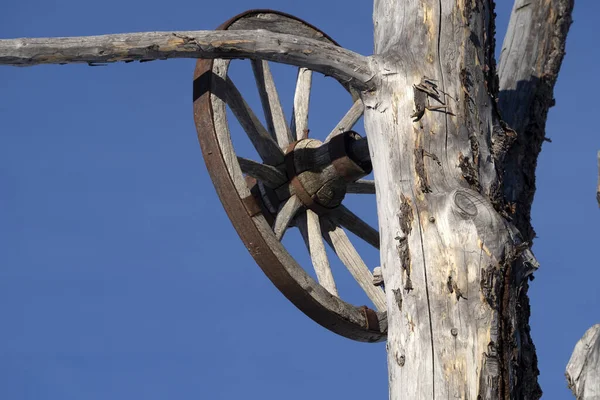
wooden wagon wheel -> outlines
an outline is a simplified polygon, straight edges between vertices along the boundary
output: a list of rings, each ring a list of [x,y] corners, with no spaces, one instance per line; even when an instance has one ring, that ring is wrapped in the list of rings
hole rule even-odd
[[[267,124],[265,129],[228,76],[229,59],[198,60],[194,76],[194,117],[205,162],[218,194],[228,215],[242,240],[260,267],[281,292],[310,318],[333,332],[358,341],[373,342],[385,340],[387,331],[386,302],[383,288],[373,285],[373,276],[345,233],[344,228],[379,249],[379,233],[341,204],[346,193],[375,193],[374,182],[359,179],[370,173],[371,167],[366,140],[350,130],[363,113],[363,106],[357,91],[341,82],[354,100],[352,107],[323,142],[308,137],[308,101],[311,85],[312,71],[299,67],[291,125],[287,125],[267,60],[251,60]],[[293,16],[268,10],[254,10],[238,15],[217,29],[261,29],[304,36],[338,45],[332,39],[314,27]],[[323,242],[327,242],[363,289],[378,311],[365,306],[356,307],[339,298]],[[318,283],[301,267],[280,242],[287,228],[293,226],[299,229],[309,251]],[[226,115],[227,105],[245,131],[263,161],[258,162],[237,156],[233,146]]]

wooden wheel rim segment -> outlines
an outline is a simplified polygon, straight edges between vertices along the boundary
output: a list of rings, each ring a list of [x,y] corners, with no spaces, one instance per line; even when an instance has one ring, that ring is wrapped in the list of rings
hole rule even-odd
[[[387,335],[387,318],[385,312],[377,312],[365,306],[358,307],[348,303],[331,294],[311,277],[307,273],[288,252],[276,237],[270,225],[272,218],[254,198],[249,186],[255,180],[243,176],[238,162],[228,155],[235,154],[228,130],[225,134],[219,131],[223,126],[227,127],[223,89],[226,83],[229,60],[199,59],[196,65],[193,88],[194,116],[198,137],[207,168],[220,199],[238,234],[259,266],[276,287],[300,310],[320,325],[340,335],[357,341],[374,342],[385,340]],[[293,16],[269,10],[251,10],[232,18],[216,29],[262,29],[310,37],[337,45],[331,38],[313,26]],[[354,100],[358,100],[358,92],[340,82],[352,95]],[[284,21],[279,27],[274,24],[273,20]],[[256,185],[252,190],[256,196]]]

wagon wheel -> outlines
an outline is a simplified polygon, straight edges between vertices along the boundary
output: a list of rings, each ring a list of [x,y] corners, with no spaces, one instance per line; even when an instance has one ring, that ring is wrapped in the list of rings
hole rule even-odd
[[[341,82],[353,99],[352,107],[323,142],[308,137],[308,101],[311,88],[312,71],[299,67],[291,124],[287,125],[267,60],[251,60],[267,124],[265,128],[248,105],[228,75],[229,59],[198,60],[194,76],[194,117],[203,154],[209,173],[226,211],[240,237],[262,270],[283,294],[310,318],[333,332],[358,341],[373,342],[384,340],[387,332],[386,301],[382,288],[374,285],[372,274],[346,235],[345,229],[379,249],[379,233],[341,204],[346,193],[375,193],[374,182],[359,179],[372,172],[366,140],[350,129],[363,114],[363,106],[357,91]],[[222,25],[217,29],[261,29],[304,36],[338,45],[332,39],[311,25],[290,15],[268,10],[254,10],[240,14]],[[378,311],[365,306],[356,307],[340,299],[325,249],[325,240],[353,276]],[[313,279],[288,252],[280,241],[288,227],[298,227],[309,251],[318,282]],[[240,123],[262,160],[255,161],[240,157],[235,152],[226,116],[227,105]]]

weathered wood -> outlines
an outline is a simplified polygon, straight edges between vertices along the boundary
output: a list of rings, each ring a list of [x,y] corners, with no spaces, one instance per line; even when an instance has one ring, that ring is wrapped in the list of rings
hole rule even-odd
[[[276,217],[273,228],[274,233],[278,240],[281,240],[285,232],[298,211],[302,207],[302,203],[297,196],[293,195],[284,203]]]
[[[325,217],[321,221],[321,230],[325,239],[337,255],[378,310],[382,311],[386,309],[386,300],[384,292],[379,288],[372,284],[373,275],[372,274],[342,229],[336,226]]]
[[[291,130],[297,141],[308,137],[308,121],[309,105],[312,81],[312,71],[306,68],[299,68],[293,104],[293,113],[291,123]]]
[[[503,192],[512,213],[511,217],[525,240],[531,242],[535,236],[530,220],[531,205],[535,191],[535,171],[538,156],[545,138],[545,127],[548,111],[554,104],[553,89],[565,52],[566,37],[572,21],[571,15],[575,0],[515,0],[507,32],[502,47],[498,69],[499,83],[498,105],[502,118],[517,134],[506,136],[501,129],[493,136],[494,146],[498,149],[496,156],[501,163],[504,158]]]
[[[332,295],[339,296],[326,252],[322,236],[318,215],[308,208],[305,213],[298,218],[298,226],[310,254],[311,260],[319,283]]]
[[[523,307],[526,296],[526,277],[535,263],[518,233],[502,216],[503,203],[497,195],[503,167],[492,134],[508,136],[512,132],[501,123],[495,108],[496,87],[495,82],[493,2],[459,2],[448,0],[407,0],[400,2],[376,0],[374,10],[375,45],[378,91],[363,93],[364,115],[375,179],[381,243],[381,262],[388,307],[388,357],[390,398],[433,399],[451,398],[478,399],[537,399],[540,395],[535,357],[526,357],[533,351],[528,324],[528,308]]]
[[[360,179],[355,182],[347,184],[347,193],[362,194],[376,194],[375,184],[375,180],[366,180]]]
[[[375,267],[373,271],[373,284],[376,286],[382,286],[383,288],[384,284],[383,274],[381,268],[382,267],[377,266],[379,267]]]
[[[242,172],[262,182],[267,186],[271,188],[276,188],[286,183],[287,179],[286,175],[278,169],[269,165],[259,163],[255,161],[238,156],[237,159],[241,168]]]
[[[271,165],[278,165],[282,163],[284,158],[282,150],[275,141],[269,134],[242,96],[238,89],[228,77],[226,80],[226,92],[225,90],[227,104],[250,139],[255,148],[264,162]]]
[[[251,195],[245,180],[243,177],[240,165],[232,143],[226,115],[226,95],[227,89],[223,82],[225,82],[230,61],[228,60],[219,59],[214,61],[214,65],[213,72],[216,78],[211,83],[211,93],[210,97],[213,110],[213,121],[220,149],[229,174],[232,178],[234,186],[242,198]]]
[[[337,224],[345,228],[377,249],[380,249],[380,241],[379,232],[364,221],[351,211],[341,204],[340,206],[330,213],[329,217]]]
[[[356,100],[348,111],[336,125],[326,138],[325,142],[330,141],[331,137],[345,131],[351,130],[353,127],[363,114],[364,110],[364,106],[361,99]]]
[[[344,199],[346,182],[340,178],[339,173],[331,163],[327,147],[317,140],[313,139],[309,139],[299,142],[294,151],[294,162],[298,180],[309,196],[313,197],[318,203],[326,207],[331,208],[338,206]]]
[[[268,129],[271,135],[277,142],[280,147],[284,148],[293,141],[290,129],[286,121],[279,97],[269,65],[268,61],[262,60],[252,60],[252,65],[259,92],[260,97]]]
[[[600,324],[596,324],[588,330],[576,345],[568,364],[566,368],[566,375],[569,387],[571,389],[577,400],[596,400],[600,399]]]
[[[373,88],[369,59],[356,53],[323,41],[299,36],[276,33],[264,30],[237,30],[233,31],[206,31],[150,32],[78,37],[0,39],[0,65],[27,66],[42,64],[59,64],[74,63],[101,64],[122,61],[141,61],[162,60],[172,58],[240,58],[261,59],[309,68],[348,83],[360,89]]]
[[[289,297],[298,296],[311,299],[311,302],[299,303],[299,307],[319,308],[320,312],[307,313],[316,321],[334,331],[345,336],[349,336],[350,327],[355,325],[366,326],[365,315],[357,307],[353,307],[336,296],[331,295],[325,288],[315,282],[296,262],[271,233],[271,228],[262,216],[254,216],[253,220],[256,227],[260,232],[267,245],[273,250],[273,254],[258,254],[263,257],[267,257],[269,262],[263,264],[269,267],[265,272],[276,284],[283,277],[288,278],[282,283],[295,288],[293,292],[288,289],[284,293]],[[384,313],[378,313],[380,330],[361,331],[355,338],[365,341],[382,341],[387,330],[387,319]],[[330,310],[334,311],[333,317]]]

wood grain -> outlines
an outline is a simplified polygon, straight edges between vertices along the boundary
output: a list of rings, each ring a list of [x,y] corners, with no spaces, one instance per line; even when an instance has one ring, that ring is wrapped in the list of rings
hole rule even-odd
[[[308,121],[309,105],[312,81],[312,71],[305,68],[299,68],[294,96],[293,107],[293,113],[291,123],[291,129],[297,141],[308,138]]]
[[[363,114],[364,110],[364,106],[361,99],[356,100],[348,111],[336,125],[326,138],[325,142],[330,141],[331,137],[345,131],[351,130],[353,127]]]
[[[514,204],[515,210],[511,217],[526,241],[533,241],[535,233],[531,224],[531,206],[535,190],[535,172],[538,157],[545,139],[545,128],[548,112],[555,102],[553,92],[565,51],[566,39],[572,20],[571,15],[575,0],[515,0],[507,32],[502,47],[498,69],[499,84],[498,105],[503,119],[516,133],[516,137],[507,143],[501,131],[492,137],[499,151],[497,157],[504,160],[503,175],[504,195],[509,203]]]
[[[277,142],[280,147],[284,148],[293,141],[290,129],[287,123],[275,84],[273,77],[271,73],[268,61],[262,60],[252,60],[252,65],[266,121],[268,129],[271,135]]]
[[[326,252],[322,236],[320,224],[318,215],[308,208],[305,213],[298,218],[298,227],[309,251],[311,259],[319,284],[323,286],[331,295],[339,296]]]
[[[566,375],[569,387],[571,389],[577,400],[595,400],[600,399],[600,324],[596,324],[585,332],[584,336],[577,343],[567,366],[565,375]]]
[[[214,126],[219,146],[221,152],[229,174],[241,199],[249,196],[250,192],[243,176],[237,156],[233,146],[226,116],[226,95],[227,89],[223,82],[225,82],[230,61],[228,60],[219,59],[214,61],[213,72],[216,78],[211,81],[211,90],[210,99],[213,111],[212,116]]]
[[[238,156],[237,158],[242,172],[264,183],[267,187],[276,188],[286,183],[287,179],[286,175],[278,169],[270,165],[262,164],[252,160]]]
[[[274,139],[269,134],[253,111],[244,99],[237,88],[231,80],[227,77],[226,86],[226,94],[227,104],[250,139],[255,148],[264,162],[271,165],[278,165],[283,163],[284,156],[282,150]]]
[[[302,203],[296,195],[293,195],[285,202],[279,211],[277,215],[274,223],[273,230],[277,239],[281,240],[285,232],[298,211],[302,207]]]
[[[510,137],[512,131],[501,122],[495,106],[494,16],[491,2],[457,2],[453,0],[406,0],[399,2],[376,0],[374,8],[374,33],[379,87],[377,92],[363,92],[364,117],[375,181],[381,245],[381,262],[388,307],[388,361],[390,398],[433,399],[455,398],[472,399],[538,399],[541,393],[537,381],[537,365],[528,325],[527,278],[533,267],[517,249],[527,249],[527,245],[502,214],[502,161],[496,137]]]
[[[345,228],[377,249],[380,249],[380,241],[379,232],[368,224],[347,208],[345,206],[341,205],[331,212],[329,216],[336,224]]]
[[[264,30],[231,30],[223,31],[147,32],[79,37],[0,39],[0,65],[27,66],[43,64],[57,64],[76,63],[101,64],[122,61],[141,61],[162,60],[172,58],[239,58],[262,59],[303,67],[334,77],[359,89],[374,88],[369,58],[324,41],[298,36],[271,32]]]
[[[386,300],[384,292],[378,287],[373,285],[373,276],[369,269],[364,262],[352,244],[343,230],[325,218],[321,220],[321,227],[324,238],[334,251],[378,310],[382,311],[386,309]]]

